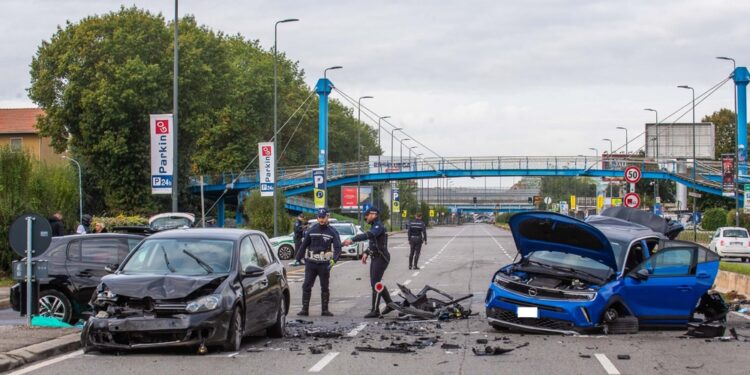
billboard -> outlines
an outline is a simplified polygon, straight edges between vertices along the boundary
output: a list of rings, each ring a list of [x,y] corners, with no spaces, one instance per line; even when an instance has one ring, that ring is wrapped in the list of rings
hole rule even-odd
[[[317,168],[312,170],[313,183],[314,203],[315,208],[324,208],[326,205],[326,176],[324,168]]]
[[[174,149],[173,138],[174,134],[172,114],[158,114],[154,115],[150,115],[151,166],[151,184],[152,194],[172,194],[173,178],[173,168]]]
[[[734,177],[735,173],[734,168],[735,165],[734,160],[734,154],[722,154],[722,196],[729,197],[734,197]]]
[[[275,150],[272,142],[263,142],[258,144],[260,166],[259,167],[260,193],[262,197],[274,196],[275,187],[275,170],[274,165],[275,161],[274,154]]]
[[[369,203],[371,205],[373,189],[373,186],[360,186],[359,201],[357,194],[357,186],[341,186],[341,206],[342,212],[359,212],[360,208]]]
[[[391,159],[391,156],[384,156],[370,155],[368,161],[369,173],[381,173],[404,172],[408,172],[414,170],[414,163],[417,159],[411,160],[407,157],[400,157],[396,156]]]
[[[693,159],[693,123],[659,123],[658,125],[651,123],[646,123],[646,158],[655,159],[657,148],[656,140],[658,131],[658,151],[659,159]],[[697,159],[715,159],[715,127],[713,123],[695,123],[695,130],[696,148],[695,153]]]

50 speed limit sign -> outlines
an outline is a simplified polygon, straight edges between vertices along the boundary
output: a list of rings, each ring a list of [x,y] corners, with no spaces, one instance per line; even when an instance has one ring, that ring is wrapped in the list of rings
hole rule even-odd
[[[640,205],[641,201],[640,196],[636,193],[629,193],[624,196],[623,203],[624,207],[634,208],[638,208]]]
[[[625,180],[629,183],[635,184],[639,182],[642,176],[640,168],[639,168],[635,166],[630,166],[626,168],[624,172],[624,176]]]

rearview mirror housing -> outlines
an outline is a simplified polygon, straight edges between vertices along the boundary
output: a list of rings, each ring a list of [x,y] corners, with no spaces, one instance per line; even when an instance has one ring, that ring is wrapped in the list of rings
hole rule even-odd
[[[644,281],[648,279],[650,275],[649,271],[645,268],[641,268],[641,269],[634,273],[632,273],[629,275],[638,280]]]
[[[104,267],[104,270],[109,273],[113,273],[119,268],[119,264],[109,264]]]
[[[255,265],[248,265],[243,271],[243,276],[248,277],[259,277],[264,275],[264,270],[261,268]]]

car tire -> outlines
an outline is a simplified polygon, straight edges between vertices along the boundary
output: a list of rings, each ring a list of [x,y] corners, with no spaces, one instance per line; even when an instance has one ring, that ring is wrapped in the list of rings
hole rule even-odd
[[[277,313],[277,317],[274,325],[267,329],[267,336],[274,338],[281,338],[285,336],[286,330],[286,299],[282,296],[281,301],[280,299],[279,309]]]
[[[56,318],[67,323],[72,323],[73,314],[71,302],[65,294],[59,291],[53,289],[49,289],[41,292],[39,296],[39,315],[42,316]]]
[[[289,260],[293,258],[294,256],[294,250],[292,246],[288,245],[283,245],[279,247],[278,251],[278,255],[279,259],[284,260]]]
[[[241,308],[238,306],[234,308],[230,322],[226,340],[223,346],[225,351],[238,352],[241,347],[241,343],[243,336]]]
[[[639,329],[639,324],[637,318],[633,316],[621,316],[606,324],[606,330],[607,334],[633,334],[638,333]]]

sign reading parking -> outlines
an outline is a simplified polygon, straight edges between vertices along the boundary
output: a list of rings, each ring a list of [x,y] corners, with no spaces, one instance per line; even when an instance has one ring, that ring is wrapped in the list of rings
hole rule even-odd
[[[631,184],[635,184],[639,182],[642,176],[640,168],[639,168],[635,166],[630,166],[625,169],[624,174],[625,180]]]
[[[151,182],[152,194],[172,194],[173,180],[173,160],[174,154],[173,145],[173,119],[172,114],[159,114],[155,115],[150,115],[151,164]]]
[[[324,208],[326,204],[326,197],[325,170],[322,168],[317,168],[312,171],[313,182],[314,204],[315,208]]]
[[[275,162],[273,144],[272,142],[264,142],[262,143],[258,143],[259,157],[259,163],[260,193],[262,197],[273,196],[275,188],[275,171],[274,164]]]
[[[641,201],[640,196],[636,193],[629,193],[624,196],[623,202],[623,206],[631,208],[636,208],[640,206]]]

